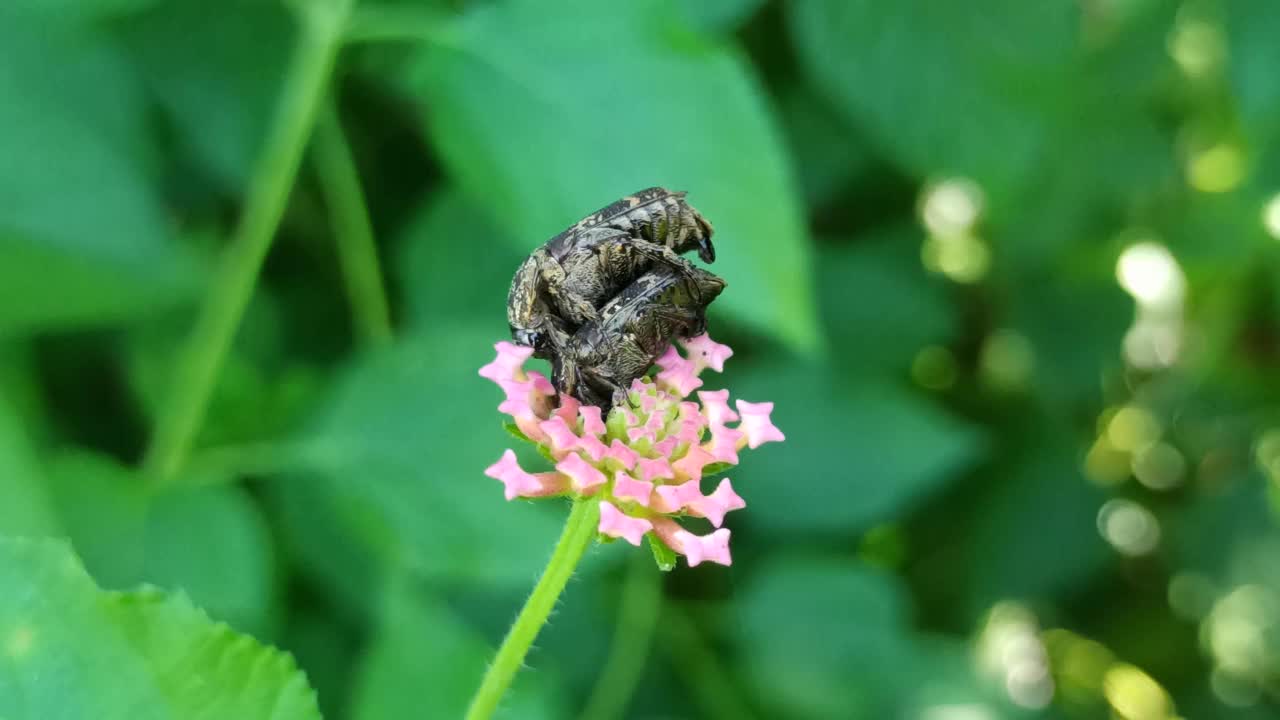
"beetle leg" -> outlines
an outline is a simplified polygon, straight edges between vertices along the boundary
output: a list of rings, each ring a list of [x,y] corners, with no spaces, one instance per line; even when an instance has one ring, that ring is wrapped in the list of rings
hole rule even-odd
[[[554,306],[561,312],[563,316],[575,325],[582,325],[597,318],[596,310],[593,304],[567,288],[567,274],[561,265],[548,253],[543,248],[535,252],[541,285]]]
[[[701,293],[699,289],[695,274],[698,268],[686,259],[678,254],[668,246],[641,239],[631,238],[624,241],[639,255],[648,259],[656,265],[665,265],[678,272],[689,281],[696,302],[702,302]]]
[[[582,367],[580,371],[582,381],[579,387],[583,392],[577,397],[585,403],[595,405],[607,412],[611,407],[618,405],[620,401],[626,401],[628,394],[627,390],[614,379],[595,368]]]

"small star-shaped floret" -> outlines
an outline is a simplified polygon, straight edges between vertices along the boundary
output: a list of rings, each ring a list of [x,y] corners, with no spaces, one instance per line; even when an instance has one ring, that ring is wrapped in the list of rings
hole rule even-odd
[[[600,517],[598,527],[599,532],[608,536],[622,538],[634,545],[639,546],[645,533],[652,529],[652,525],[648,520],[630,517],[607,501],[600,501]]]
[[[784,440],[786,436],[771,422],[770,415],[774,406],[773,402],[752,403],[737,399],[736,405],[743,418],[738,429],[746,433],[746,445],[753,449],[764,443]]]

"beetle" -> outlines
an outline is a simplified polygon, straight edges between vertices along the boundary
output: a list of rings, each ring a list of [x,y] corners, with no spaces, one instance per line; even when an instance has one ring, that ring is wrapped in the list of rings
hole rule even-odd
[[[717,276],[697,267],[688,273],[667,267],[659,267],[635,280],[600,310],[598,319],[584,324],[570,337],[558,338],[562,350],[552,357],[553,382],[560,391],[606,410],[626,400],[627,389],[634,380],[644,375],[676,337],[693,337],[706,331],[706,307],[725,289],[725,282]]]
[[[515,273],[508,297],[508,319],[514,341],[534,348],[536,357],[550,357],[559,351],[559,341],[584,323],[596,319],[598,309],[635,280],[653,267],[670,267],[690,277],[697,268],[680,255],[694,249],[705,263],[715,262],[712,225],[685,200],[686,193],[654,187],[627,196],[591,214],[547,241],[527,258]]]

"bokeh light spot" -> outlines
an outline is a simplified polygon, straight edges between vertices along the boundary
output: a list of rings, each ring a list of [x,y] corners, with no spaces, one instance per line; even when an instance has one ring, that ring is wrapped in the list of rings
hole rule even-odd
[[[1246,169],[1245,159],[1241,150],[1237,146],[1221,143],[1199,152],[1193,153],[1187,163],[1186,174],[1188,183],[1197,190],[1208,193],[1223,193],[1236,188],[1244,178]]]
[[[1262,219],[1263,225],[1266,231],[1275,239],[1280,240],[1280,194],[1276,194],[1263,206]]]
[[[1150,412],[1144,408],[1134,405],[1129,405],[1119,409],[1113,416],[1107,426],[1107,437],[1112,446],[1123,451],[1136,452],[1146,449],[1158,441],[1162,432],[1160,421]]]
[[[1165,246],[1150,241],[1137,243],[1126,248],[1119,257],[1117,264],[1117,281],[1140,304],[1147,306],[1166,306],[1181,301],[1185,285],[1182,272],[1176,260]]]
[[[920,207],[921,221],[932,235],[944,238],[949,238],[967,233],[976,224],[982,213],[985,200],[981,188],[974,182],[965,178],[950,178],[931,185],[925,189]]]
[[[1174,447],[1167,443],[1160,442],[1134,454],[1132,464],[1133,474],[1141,484],[1154,490],[1168,490],[1176,487],[1182,483],[1186,472],[1186,462],[1182,454]]]
[[[1087,477],[1096,484],[1104,486],[1110,486],[1119,484],[1125,481],[1130,475],[1130,454],[1117,448],[1103,435],[1095,441],[1085,458],[1084,467]]]
[[[1050,672],[1048,654],[1039,634],[1035,616],[1028,608],[1014,602],[1001,602],[992,607],[977,644],[977,661],[987,674],[1000,679],[1010,700],[1020,706],[1030,709],[1039,709],[1047,706],[1054,696],[1055,686]]]
[[[1166,691],[1152,678],[1140,669],[1134,666],[1119,662],[1106,671],[1103,682],[1104,695],[1117,714],[1125,720],[1167,720],[1172,714],[1172,704]]]
[[[1182,70],[1190,77],[1202,77],[1208,75],[1222,63],[1225,53],[1226,44],[1221,29],[1203,20],[1196,19],[1182,21],[1172,30],[1168,39],[1168,49],[1170,54]]]
[[[1034,349],[1026,337],[1012,330],[997,330],[985,338],[981,351],[979,362],[981,378],[989,385],[1000,390],[1015,390],[1025,387],[1030,379],[1034,366]]]
[[[1141,556],[1149,553],[1158,546],[1160,539],[1160,530],[1158,522],[1153,514],[1143,506],[1133,501],[1122,499],[1113,499],[1104,504],[1098,513],[1097,522],[1098,529],[1102,537],[1122,554],[1129,556]]]
[[[5,653],[12,660],[19,660],[28,654],[34,645],[35,635],[34,631],[31,627],[23,625],[16,628],[10,633],[5,643]]]
[[[1260,468],[1270,477],[1273,482],[1280,483],[1280,428],[1272,428],[1263,432],[1259,437],[1255,445],[1255,458]]]
[[[954,357],[948,349],[938,346],[928,346],[918,352],[912,364],[912,375],[914,380],[923,387],[934,390],[943,390],[952,387],[956,380],[958,373]]]
[[[922,249],[922,261],[929,270],[942,274],[954,281],[967,284],[977,282],[985,276],[990,264],[990,254],[984,242],[970,235],[959,235],[952,237],[931,236],[926,239]]]
[[[1193,572],[1179,572],[1170,580],[1167,591],[1167,597],[1170,607],[1179,617],[1189,621],[1198,621],[1204,618],[1212,609],[1217,593],[1215,586],[1209,578],[1201,574]]]

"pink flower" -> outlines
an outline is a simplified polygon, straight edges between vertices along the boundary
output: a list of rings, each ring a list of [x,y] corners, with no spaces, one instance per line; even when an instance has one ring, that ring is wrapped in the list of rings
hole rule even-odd
[[[698,391],[696,403],[686,398],[704,383],[698,376],[706,367],[720,372],[733,351],[705,335],[679,342],[688,355],[683,356],[672,346],[657,360],[657,379],[641,378],[631,384],[628,401],[605,414],[568,396],[558,396],[545,375],[523,369],[533,351],[504,341],[496,344],[497,358],[479,370],[481,375],[499,384],[506,396],[499,409],[510,415],[520,431],[554,461],[554,472],[530,473],[520,467],[511,449],[484,473],[502,482],[506,499],[564,495],[598,499],[600,512],[598,533],[639,545],[645,535],[684,556],[691,567],[706,562],[730,565],[729,530],[722,527],[726,514],[747,505],[727,479],[721,479],[714,493],[703,495],[700,488],[707,466],[737,465],[741,449],[785,439],[769,418],[774,404],[737,401],[737,413],[730,408],[728,390]],[[696,518],[718,529],[702,536],[685,529],[676,519]]]
[[[703,367],[708,367],[717,372],[723,372],[724,362],[734,354],[729,346],[714,342],[708,334],[704,334],[693,338],[682,340],[681,344],[689,354],[694,363]]]
[[[624,500],[629,499],[645,507],[649,506],[654,487],[652,483],[636,480],[626,473],[620,471],[616,473],[613,491],[614,496]]]
[[[784,434],[771,422],[770,417],[774,405],[772,402],[752,403],[737,399],[736,404],[742,416],[742,421],[739,428],[746,433],[746,444],[753,450],[766,442],[786,440]]]
[[[702,380],[697,377],[699,369],[696,364],[687,360],[680,355],[672,345],[662,356],[657,359],[656,363],[661,369],[657,376],[658,385],[683,397],[702,385]]]
[[[516,497],[538,497],[561,493],[566,489],[567,484],[564,477],[558,473],[544,473],[532,474],[525,471],[520,467],[513,451],[508,448],[499,461],[485,470],[485,475],[499,480],[505,485],[505,498],[510,501]]]
[[[601,471],[579,455],[571,454],[555,465],[556,469],[565,475],[570,479],[572,486],[578,493],[586,495],[606,482],[606,477]]]
[[[623,513],[607,501],[600,501],[600,519],[598,529],[600,533],[608,536],[624,538],[633,545],[639,546],[645,533],[653,529],[649,520],[634,518]]]

